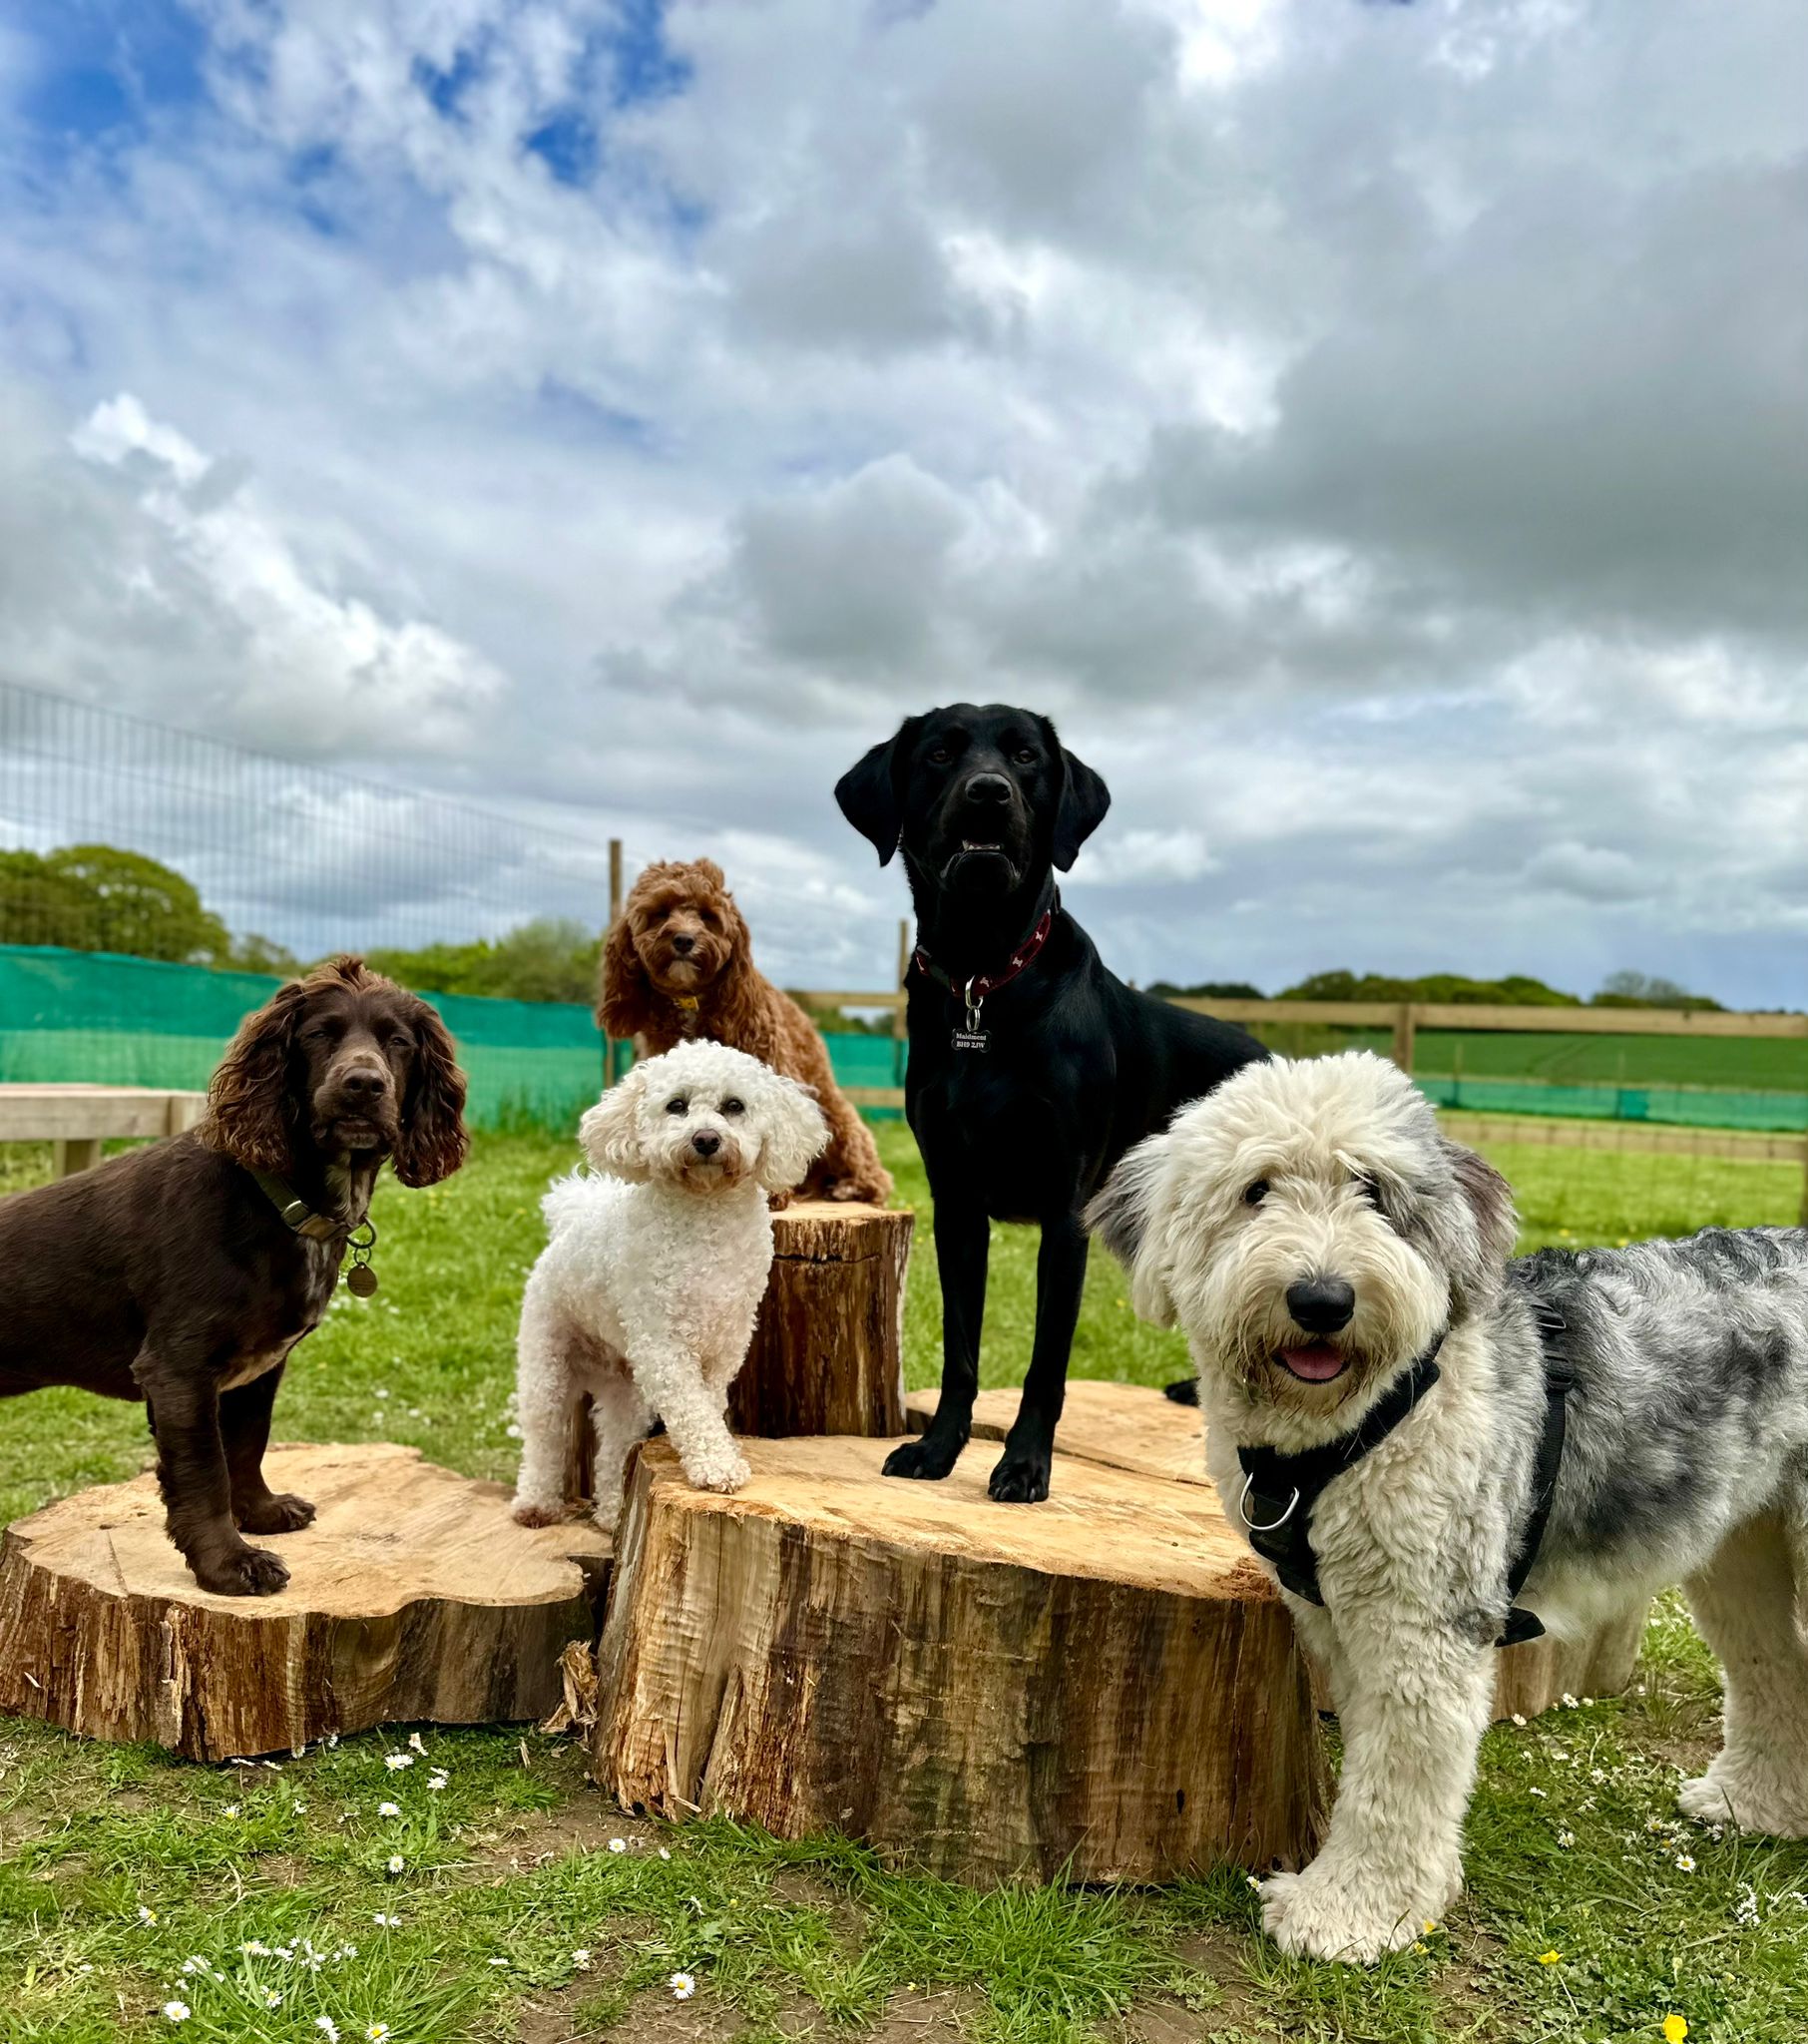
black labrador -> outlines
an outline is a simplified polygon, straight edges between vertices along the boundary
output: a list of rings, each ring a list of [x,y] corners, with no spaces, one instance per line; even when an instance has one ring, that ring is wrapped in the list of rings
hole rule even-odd
[[[1063,747],[1047,717],[1007,706],[956,705],[911,718],[842,776],[834,792],[842,812],[888,863],[900,845],[917,915],[918,945],[908,981],[907,1116],[928,1169],[943,1296],[944,1364],[940,1405],[926,1433],[890,1454],[886,1474],[939,1479],[950,1472],[970,1436],[992,1219],[1041,1225],[1033,1351],[1018,1414],[988,1487],[995,1500],[1044,1500],[1089,1249],[1080,1213],[1126,1150],[1265,1049],[1242,1030],[1132,991],[1106,968],[1086,933],[1060,903],[1055,881],[1106,814],[1111,796],[1101,776]]]

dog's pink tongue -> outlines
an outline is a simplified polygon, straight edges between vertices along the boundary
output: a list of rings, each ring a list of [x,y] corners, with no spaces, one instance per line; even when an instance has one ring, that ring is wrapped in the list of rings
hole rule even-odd
[[[1281,1357],[1286,1367],[1297,1377],[1310,1382],[1324,1382],[1336,1377],[1344,1367],[1346,1357],[1336,1348],[1324,1342],[1307,1346],[1282,1349]]]

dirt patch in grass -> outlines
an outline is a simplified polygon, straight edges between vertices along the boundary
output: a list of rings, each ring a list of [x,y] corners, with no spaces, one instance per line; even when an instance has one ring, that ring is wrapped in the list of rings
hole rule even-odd
[[[523,2008],[517,2024],[517,2044],[587,2044],[606,2036],[632,2037],[635,2044],[734,2044],[743,2037],[802,2039],[829,2036],[832,2027],[823,2012],[803,1995],[785,1995],[773,2015],[756,2017],[710,1994],[705,1985],[694,1999],[679,2003],[666,1989],[651,1989],[628,1999],[617,2009],[594,1997],[545,1997]],[[971,2035],[984,1998],[969,1989],[950,1989],[895,1996],[874,2024],[849,2032],[842,2026],[833,2026],[837,2034],[858,2036],[864,2044],[960,2044]],[[1196,2027],[1188,2036],[1188,2044],[1197,2039]]]

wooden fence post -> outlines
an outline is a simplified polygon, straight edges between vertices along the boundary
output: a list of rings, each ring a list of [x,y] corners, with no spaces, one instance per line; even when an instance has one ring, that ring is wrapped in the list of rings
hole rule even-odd
[[[1413,1002],[1400,1003],[1394,1017],[1392,1059],[1402,1071],[1411,1074],[1414,1062],[1416,1027],[1416,1011]]]
[[[609,915],[606,931],[620,918],[623,905],[623,844],[620,838],[612,837],[609,841]],[[618,1046],[606,1034],[604,1045],[604,1087],[614,1086],[619,1076]]]

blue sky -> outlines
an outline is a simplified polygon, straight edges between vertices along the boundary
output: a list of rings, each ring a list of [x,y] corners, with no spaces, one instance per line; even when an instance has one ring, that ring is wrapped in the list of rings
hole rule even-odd
[[[517,0],[80,0],[56,9],[0,0],[0,670],[32,685],[628,841],[631,857],[708,849],[726,862],[775,969],[795,978],[883,980],[901,898],[832,809],[835,773],[906,710],[974,696],[1046,708],[1117,795],[1071,894],[1121,970],[1283,983],[1315,968],[1530,970],[1585,991],[1620,966],[1670,974],[1734,1001],[1802,1003],[1808,918],[1808,583],[1799,555],[1808,466],[1808,325],[1798,268],[1808,158],[1799,9],[1526,0],[1379,8],[1276,0],[998,0],[983,8]]]

